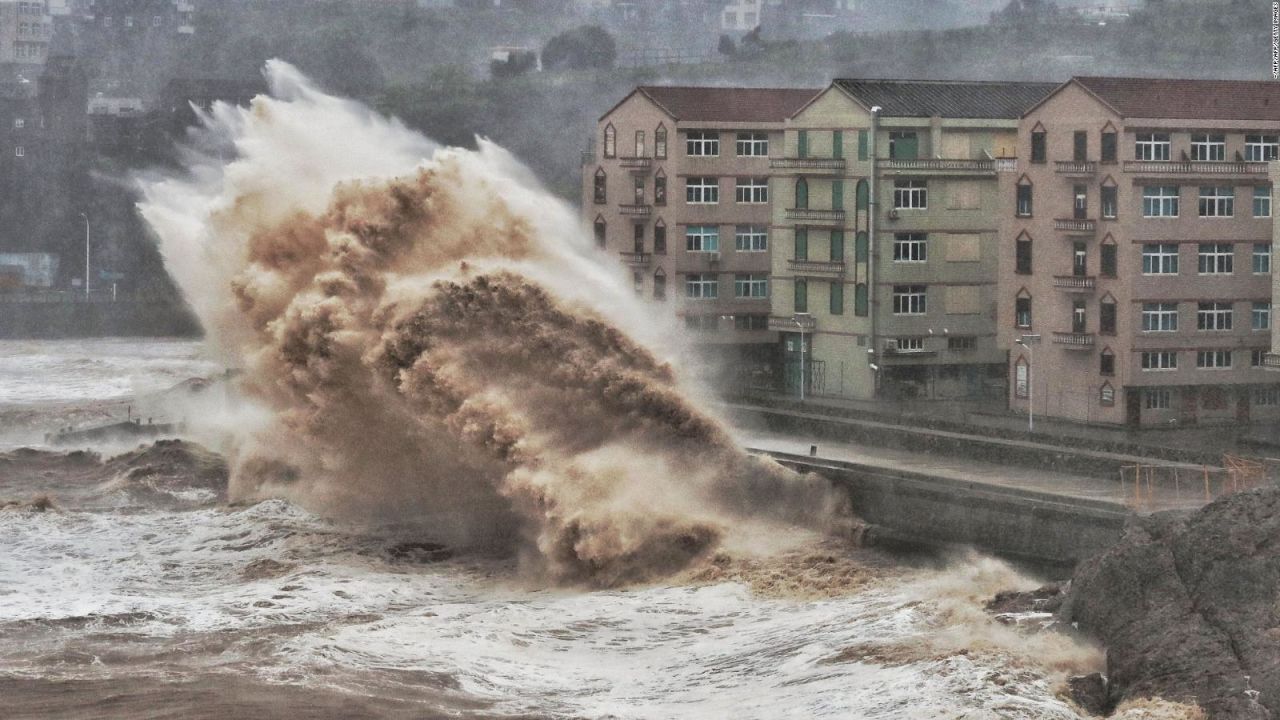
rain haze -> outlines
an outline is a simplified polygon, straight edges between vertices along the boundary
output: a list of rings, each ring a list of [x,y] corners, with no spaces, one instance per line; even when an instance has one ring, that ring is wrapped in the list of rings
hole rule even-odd
[[[1275,193],[1280,157],[1280,3],[1232,0],[0,0],[0,718],[151,718],[980,719],[1267,720],[1280,715],[1280,345],[1273,337]]]

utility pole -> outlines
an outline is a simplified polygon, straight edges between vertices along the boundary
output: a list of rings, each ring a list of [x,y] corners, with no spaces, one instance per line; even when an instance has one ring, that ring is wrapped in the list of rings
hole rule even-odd
[[[799,376],[800,380],[799,398],[802,403],[805,399],[806,370],[805,367],[805,331],[806,327],[803,321],[811,318],[810,313],[795,313],[792,319],[798,328],[800,337],[800,372]]]
[[[1016,344],[1023,346],[1027,351],[1028,355],[1028,428],[1029,432],[1034,432],[1034,356],[1032,345],[1039,342],[1042,337],[1038,334],[1025,334],[1016,340]]]
[[[82,212],[80,217],[84,218],[85,226],[85,294],[87,300],[90,296],[90,226],[87,214]]]

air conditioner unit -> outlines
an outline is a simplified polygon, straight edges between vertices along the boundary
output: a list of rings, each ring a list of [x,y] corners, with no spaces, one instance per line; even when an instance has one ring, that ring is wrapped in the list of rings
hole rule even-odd
[[[895,220],[899,218],[899,213],[897,209],[890,209],[887,214],[888,219]]]

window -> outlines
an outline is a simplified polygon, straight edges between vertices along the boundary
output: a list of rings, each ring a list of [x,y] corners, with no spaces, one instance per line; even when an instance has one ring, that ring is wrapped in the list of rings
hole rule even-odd
[[[924,337],[902,337],[896,338],[895,342],[897,351],[902,352],[922,352],[925,350]]]
[[[1251,400],[1253,405],[1260,406],[1271,406],[1280,405],[1280,388],[1274,387],[1266,387],[1254,388],[1251,393]]]
[[[1149,302],[1142,305],[1142,332],[1175,332],[1178,328],[1178,304],[1174,302]]]
[[[1260,218],[1271,217],[1271,198],[1272,192],[1270,186],[1255,186],[1253,189],[1253,198],[1252,209],[1254,218]]]
[[[858,130],[858,159],[864,161],[869,159],[869,134],[867,130]]]
[[[1047,160],[1047,137],[1044,131],[1031,132],[1031,146],[1030,161],[1034,164],[1044,164]]]
[[[1178,357],[1176,351],[1148,351],[1141,353],[1141,366],[1143,371],[1165,371],[1176,370],[1178,364],[1177,359]]]
[[[1015,327],[1028,329],[1032,327],[1032,299],[1028,297],[1021,297],[1015,299]]]
[[[1145,186],[1143,192],[1143,209],[1144,217],[1179,217],[1179,188],[1175,186]]]
[[[830,282],[829,299],[829,310],[831,315],[839,315],[843,314],[843,284],[838,281]]]
[[[1271,244],[1267,243],[1257,243],[1253,245],[1252,264],[1252,272],[1261,274],[1270,273]]]
[[[793,303],[795,312],[808,312],[807,299],[807,280],[801,278],[794,281],[794,292]]]
[[[868,233],[865,231],[859,231],[855,237],[855,262],[864,263],[869,261],[869,246]]]
[[[1231,274],[1233,270],[1233,245],[1229,243],[1199,243],[1198,270],[1200,274]]]
[[[660,124],[656,130],[654,135],[655,147],[655,156],[659,159],[666,159],[668,151],[667,132],[665,126]]]
[[[1117,161],[1117,148],[1118,146],[1117,133],[1113,131],[1104,131],[1101,135],[1101,163],[1113,163]]]
[[[25,157],[25,150],[24,146],[18,145],[20,146],[15,146],[14,151],[15,157]]]
[[[690,204],[714,204],[718,203],[719,190],[718,179],[714,177],[688,177],[686,181],[686,202]]]
[[[893,250],[893,262],[904,262],[921,263],[927,261],[927,235],[922,233],[899,233],[894,235]]]
[[[638,206],[645,205],[645,181],[643,176],[635,176],[633,185],[634,189],[634,204]]]
[[[665,206],[667,203],[667,178],[660,170],[654,179],[654,204],[658,206]]]
[[[830,251],[829,256],[830,261],[834,263],[844,263],[844,230],[831,230],[829,246]]]
[[[157,15],[153,17],[153,27],[161,27],[163,23],[163,19],[162,16]]]
[[[693,299],[716,299],[718,295],[718,280],[715,274],[689,274],[686,279],[686,297]]]
[[[735,202],[745,204],[762,204],[768,202],[768,180],[764,178],[737,178],[736,185]]]
[[[1033,209],[1033,197],[1032,186],[1028,184],[1018,184],[1016,192],[1016,215],[1019,217],[1031,217]]]
[[[25,120],[22,118],[15,118],[13,121],[13,127],[16,129],[20,129],[24,128],[25,124]]]
[[[686,229],[686,250],[690,252],[719,252],[719,228],[715,225],[689,225]]]
[[[1231,330],[1233,326],[1233,311],[1232,304],[1228,302],[1199,302],[1197,316],[1197,329],[1203,331],[1220,331]]]
[[[597,247],[603,250],[606,246],[607,228],[605,221],[601,218],[597,218],[594,223],[594,236]]]
[[[740,225],[735,227],[735,249],[740,252],[764,252],[768,250],[768,239],[767,226],[761,225]]]
[[[868,316],[868,296],[867,285],[864,283],[860,283],[855,286],[855,315],[862,317]]]
[[[1086,300],[1074,300],[1072,304],[1072,333],[1083,333],[1087,332],[1086,312]]]
[[[1270,318],[1271,316],[1271,306],[1270,302],[1252,302],[1252,329],[1256,331],[1259,330],[1269,330],[1271,326]]]
[[[1032,269],[1033,249],[1032,240],[1029,236],[1023,235],[1016,240],[1015,247],[1015,272],[1019,274],[1032,274]]]
[[[800,178],[796,180],[795,189],[795,209],[807,209],[809,205],[808,194],[808,184],[806,178]]]
[[[836,159],[840,159],[844,157],[843,144],[843,131],[839,130],[834,130],[832,133],[832,157]]]
[[[603,204],[607,203],[607,177],[603,168],[598,168],[594,177],[594,204]]]
[[[735,297],[746,299],[759,299],[768,297],[768,285],[767,274],[736,274],[735,279]]]
[[[1142,251],[1143,274],[1178,274],[1179,270],[1178,265],[1179,249],[1177,244],[1167,243],[1159,244],[1144,244]]]
[[[1232,350],[1202,350],[1197,352],[1197,368],[1202,369],[1229,369],[1232,365]]]
[[[718,330],[719,326],[719,315],[685,315],[686,328],[693,331],[698,331],[709,332]]]
[[[645,226],[639,223],[633,224],[633,248],[635,253],[640,254],[645,252]]]
[[[1250,366],[1256,368],[1265,366],[1265,357],[1268,351],[1265,349],[1252,349],[1250,356]]]
[[[1118,189],[1114,186],[1102,186],[1100,189],[1100,198],[1101,214],[1104,219],[1115,219],[1117,216],[1118,204]]]
[[[1231,217],[1234,213],[1234,188],[1230,186],[1202,186],[1200,190],[1198,211],[1200,217]]]
[[[1171,408],[1171,398],[1172,394],[1169,389],[1147,389],[1143,391],[1143,398],[1144,408],[1150,410],[1166,410]]]
[[[1074,200],[1073,207],[1073,218],[1078,219],[1088,219],[1087,185],[1076,185],[1072,187]]]
[[[977,338],[973,336],[948,336],[947,349],[950,351],[971,351],[977,348]]]
[[[1099,333],[1106,335],[1114,335],[1116,332],[1117,316],[1117,304],[1113,301],[1103,300],[1099,306]]]
[[[744,331],[756,331],[768,329],[768,315],[744,314],[735,314],[734,319],[735,330]]]
[[[1088,139],[1088,135],[1086,131],[1074,131],[1073,136],[1073,162],[1083,163],[1087,161]]]
[[[1025,357],[1020,357],[1015,364],[1015,396],[1019,398],[1027,398],[1029,395],[1029,363]]]
[[[922,180],[897,180],[894,184],[894,209],[927,209],[927,182]]]
[[[736,149],[738,157],[767,157],[769,153],[769,143],[767,133],[759,132],[738,132],[736,139]]]
[[[616,130],[612,124],[608,124],[604,131],[604,158],[616,158]]]
[[[1108,377],[1114,376],[1115,372],[1115,355],[1109,350],[1104,350],[1100,355],[1100,360],[1099,369],[1100,375]]]
[[[130,28],[133,27],[133,16],[125,16],[125,26]]]
[[[719,153],[719,134],[711,131],[689,131],[686,135],[686,155],[696,157],[717,157]]]
[[[844,189],[843,180],[836,179],[831,182],[831,210],[843,210]]]
[[[807,239],[808,229],[804,227],[797,227],[794,231],[794,260],[808,260],[808,250]]]
[[[925,315],[927,310],[926,297],[926,287],[921,285],[894,285],[893,290],[893,312],[897,315]]]
[[[667,251],[667,229],[664,221],[660,217],[654,226],[654,254],[665,255]]]
[[[1115,402],[1115,389],[1108,383],[1104,383],[1099,390],[1099,404],[1103,406],[1113,406]]]
[[[1117,276],[1117,246],[1112,243],[1106,243],[1099,246],[1100,256],[1100,274],[1104,277],[1113,278]]]
[[[644,291],[644,277],[643,272],[639,270],[635,270],[633,273],[633,287],[634,291],[637,296],[642,296]]]
[[[1224,161],[1226,156],[1225,147],[1225,136],[1221,134],[1193,133],[1191,137],[1191,160],[1196,161]]]
[[[806,158],[808,155],[808,135],[807,130],[798,130],[797,137],[797,152],[799,158]]]
[[[1138,133],[1136,136],[1135,159],[1141,161],[1169,161],[1171,156],[1171,142],[1169,133]]]
[[[918,140],[917,133],[913,131],[890,131],[889,136],[889,158],[911,160],[918,158]]]
[[[1280,155],[1280,135],[1251,135],[1246,135],[1245,156],[1246,161],[1255,162],[1264,162],[1277,160]]]
[[[666,279],[665,272],[660,268],[655,271],[653,289],[653,296],[655,300],[661,301],[666,299]]]
[[[635,134],[634,153],[637,158],[646,156],[646,133],[643,131],[637,131]]]

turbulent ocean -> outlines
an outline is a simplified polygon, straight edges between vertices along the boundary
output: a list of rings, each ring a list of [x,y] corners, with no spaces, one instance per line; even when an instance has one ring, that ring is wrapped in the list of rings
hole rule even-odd
[[[441,147],[356,103],[327,95],[282,62],[265,69],[270,91],[246,107],[214,106],[185,150],[182,173],[137,176],[141,212],[206,336],[201,342],[154,340],[0,341],[0,718],[1075,718],[1061,691],[1067,676],[1101,669],[1101,653],[1058,633],[1037,632],[1042,616],[992,617],[982,607],[995,593],[1038,585],[998,561],[977,556],[893,557],[859,547],[857,509],[820,477],[799,475],[742,450],[734,429],[706,410],[675,314],[637,299],[616,259],[604,257],[572,208],[548,194],[513,156],[481,139],[474,150]],[[84,434],[80,431],[121,423],[127,433]]]

